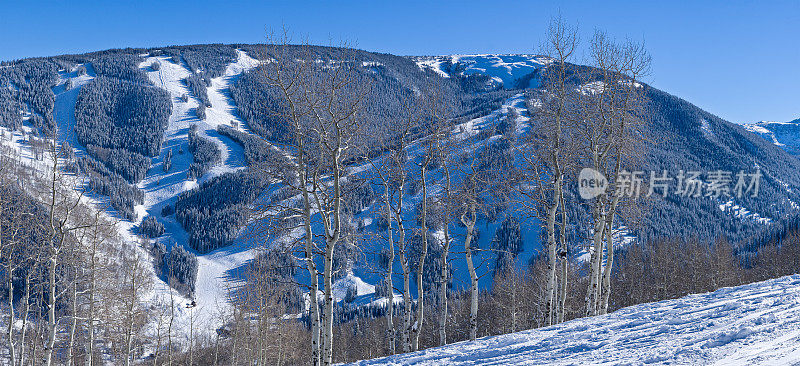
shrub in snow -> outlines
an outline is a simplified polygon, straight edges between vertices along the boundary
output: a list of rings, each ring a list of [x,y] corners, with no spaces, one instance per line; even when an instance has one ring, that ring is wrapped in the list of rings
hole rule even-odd
[[[165,230],[163,224],[157,221],[155,217],[151,216],[147,216],[140,225],[139,229],[139,233],[149,238],[155,238],[163,235]]]
[[[160,69],[160,63],[158,61],[154,61],[151,65],[151,70],[155,71],[159,71]]]

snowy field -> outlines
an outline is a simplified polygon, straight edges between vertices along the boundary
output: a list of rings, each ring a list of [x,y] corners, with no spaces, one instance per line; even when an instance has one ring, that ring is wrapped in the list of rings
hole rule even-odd
[[[718,290],[711,293],[692,295],[682,298],[632,306],[607,315],[575,320],[551,327],[480,339],[474,342],[463,342],[408,354],[358,362],[353,365],[616,365],[795,365],[800,364],[800,275],[793,275],[763,282]]]

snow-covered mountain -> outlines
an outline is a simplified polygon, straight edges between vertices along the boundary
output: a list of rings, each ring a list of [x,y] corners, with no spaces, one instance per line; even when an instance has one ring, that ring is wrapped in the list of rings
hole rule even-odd
[[[744,124],[744,128],[763,137],[768,141],[780,147],[796,157],[800,157],[800,118],[789,122],[779,122],[763,121],[754,123]]]
[[[110,160],[98,163],[116,188],[130,185],[143,194],[140,201],[111,198],[108,202],[133,205],[130,218],[110,209],[108,215],[118,215],[123,233],[134,246],[142,219],[148,215],[164,227],[163,233],[151,239],[171,248],[184,247],[198,257],[197,285],[194,294],[197,306],[190,309],[195,322],[210,332],[219,326],[214,315],[226,309],[228,290],[242,282],[238,275],[254,256],[254,246],[268,247],[271,243],[254,241],[244,235],[237,216],[225,216],[236,207],[245,207],[253,202],[249,197],[279,192],[243,192],[247,189],[257,190],[263,186],[238,184],[249,167],[247,139],[258,136],[272,141],[281,137],[258,107],[260,94],[247,92],[258,87],[252,69],[258,66],[259,45],[202,45],[148,49],[117,50],[23,61],[0,71],[0,126],[32,133],[58,125],[61,140],[69,142],[79,157],[103,158],[102,154],[92,155],[76,134],[78,107],[83,102],[91,112],[103,104],[102,98],[91,98],[86,89],[106,80],[119,80],[121,85],[133,85],[122,104],[138,117],[120,124],[151,118],[150,98],[136,98],[156,89],[169,111],[159,123],[164,131],[148,136],[157,147],[155,153],[142,157],[147,163],[143,176],[123,181],[118,174],[128,168]],[[726,235],[733,241],[742,240],[796,212],[800,198],[800,162],[776,146],[677,97],[644,85],[649,117],[649,135],[658,137],[648,149],[643,168],[653,170],[725,169],[730,171],[762,169],[761,197],[717,200],[710,198],[691,200],[672,199],[655,202],[640,228],[628,237],[645,240],[667,235],[696,236],[705,239]],[[397,94],[417,90],[429,80],[441,80],[454,104],[458,106],[458,132],[465,140],[466,149],[482,146],[498,139],[494,126],[511,115],[519,128],[530,118],[525,103],[526,93],[537,86],[537,74],[550,60],[536,55],[467,55],[404,57],[358,51],[363,68],[373,75],[380,95],[367,103],[368,114],[386,120],[397,110]],[[380,277],[369,257],[336,283],[337,298],[343,298],[349,286],[355,288],[361,303],[369,303]],[[198,135],[221,152],[200,176],[186,176],[198,158],[190,152],[189,131],[194,125]],[[211,199],[193,203],[206,221],[181,220],[164,208],[175,208],[179,196],[193,193],[204,194]],[[522,222],[523,247],[517,263],[525,264],[539,249],[539,223],[528,219]],[[478,247],[488,249],[503,216],[513,215],[511,209],[492,219],[481,219]],[[374,204],[370,203],[353,217],[368,231],[379,232]],[[173,304],[179,319],[179,328],[188,326],[188,296]],[[491,273],[494,255],[491,251],[481,251],[482,273]],[[410,199],[407,221],[413,222],[421,195],[417,194]],[[462,255],[452,259],[455,276],[462,278],[465,264]],[[153,301],[169,291],[162,278],[156,278],[157,289],[152,296]],[[13,141],[21,148],[29,148],[19,131]],[[230,196],[245,197],[233,203],[213,201]],[[219,126],[234,126],[236,133],[220,134]],[[197,233],[207,226],[217,230],[222,224],[231,226],[209,233]],[[489,287],[491,276],[482,276],[481,286]],[[331,50],[320,46],[316,51],[323,55]],[[198,108],[205,110],[205,119],[198,117]],[[459,237],[453,247],[463,246],[463,238]],[[114,117],[127,118],[127,110]],[[577,254],[583,243],[576,239]]]
[[[737,287],[719,289],[711,293],[691,295],[683,298],[638,305],[618,310],[611,314],[573,320],[554,326],[457,343],[407,354],[357,362],[351,365],[594,365],[646,365],[794,365],[800,361],[800,274],[786,277]]]
[[[543,56],[520,54],[485,54],[481,55],[459,55],[437,56],[417,56],[412,58],[421,68],[429,69],[444,77],[461,77],[473,75],[480,75],[487,76],[486,86],[490,88],[503,88],[508,89],[536,87],[535,72],[551,62],[549,58]]]

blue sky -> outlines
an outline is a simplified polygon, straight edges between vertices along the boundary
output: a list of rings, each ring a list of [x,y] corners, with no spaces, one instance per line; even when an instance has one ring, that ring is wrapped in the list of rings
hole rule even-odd
[[[652,73],[648,82],[733,122],[765,120],[787,121],[800,117],[800,1],[562,1],[547,2],[485,1],[229,1],[225,2],[123,1],[76,1],[43,2],[7,1],[0,4],[0,60],[81,52],[120,47],[145,47],[179,44],[214,43],[255,43],[263,41],[266,29],[286,26],[296,34],[307,37],[314,43],[326,44],[346,40],[363,49],[403,55],[419,55],[465,53],[535,53],[551,17],[560,13],[568,22],[577,24],[585,41],[595,28],[605,30],[613,36],[644,40],[653,57]]]

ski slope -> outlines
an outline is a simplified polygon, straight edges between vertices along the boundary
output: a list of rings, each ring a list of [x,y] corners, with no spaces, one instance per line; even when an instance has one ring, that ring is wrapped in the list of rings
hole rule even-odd
[[[462,342],[413,353],[357,362],[352,365],[632,365],[652,364],[705,365],[785,365],[800,364],[800,275],[793,275],[763,282],[718,290],[711,293],[692,295],[682,298],[632,306],[607,315],[574,320],[550,327],[479,339],[474,342]]]
[[[242,73],[258,65],[258,61],[237,49],[237,60],[227,66],[223,75],[212,79],[207,91],[212,107],[206,108],[206,119],[201,120],[196,117],[195,110],[199,104],[197,97],[190,92],[183,79],[189,76],[191,72],[184,63],[175,63],[165,56],[148,56],[139,66],[155,85],[167,91],[172,99],[173,109],[165,132],[162,154],[155,158],[146,178],[138,185],[145,193],[145,201],[142,210],[157,218],[165,227],[165,235],[159,238],[169,250],[171,245],[184,245],[188,251],[188,234],[174,216],[164,217],[160,215],[161,208],[168,204],[174,205],[178,195],[218,175],[245,168],[246,162],[242,146],[215,130],[220,125],[229,125],[234,120],[241,130],[247,131],[246,122],[237,116],[235,104],[230,96],[229,87]],[[238,240],[230,246],[202,255],[197,254],[198,272],[194,299],[188,299],[177,295],[170,298],[171,289],[161,283],[151,296],[151,301],[174,307],[176,317],[176,327],[179,333],[188,335],[190,326],[196,327],[194,332],[204,335],[212,334],[222,324],[221,315],[229,311],[228,292],[235,284],[230,282],[229,273],[242,266],[254,256],[252,245],[242,240]],[[188,146],[188,130],[193,125],[197,125],[199,134],[215,143],[221,151],[221,159],[205,174],[196,180],[188,180],[186,174],[193,158]],[[168,149],[173,150],[172,167],[168,173],[162,170],[163,160]],[[157,71],[151,68],[152,62],[160,62],[160,67]],[[187,102],[180,99],[183,95],[190,96]],[[197,306],[189,305],[193,300]],[[143,219],[143,212],[138,219]]]

